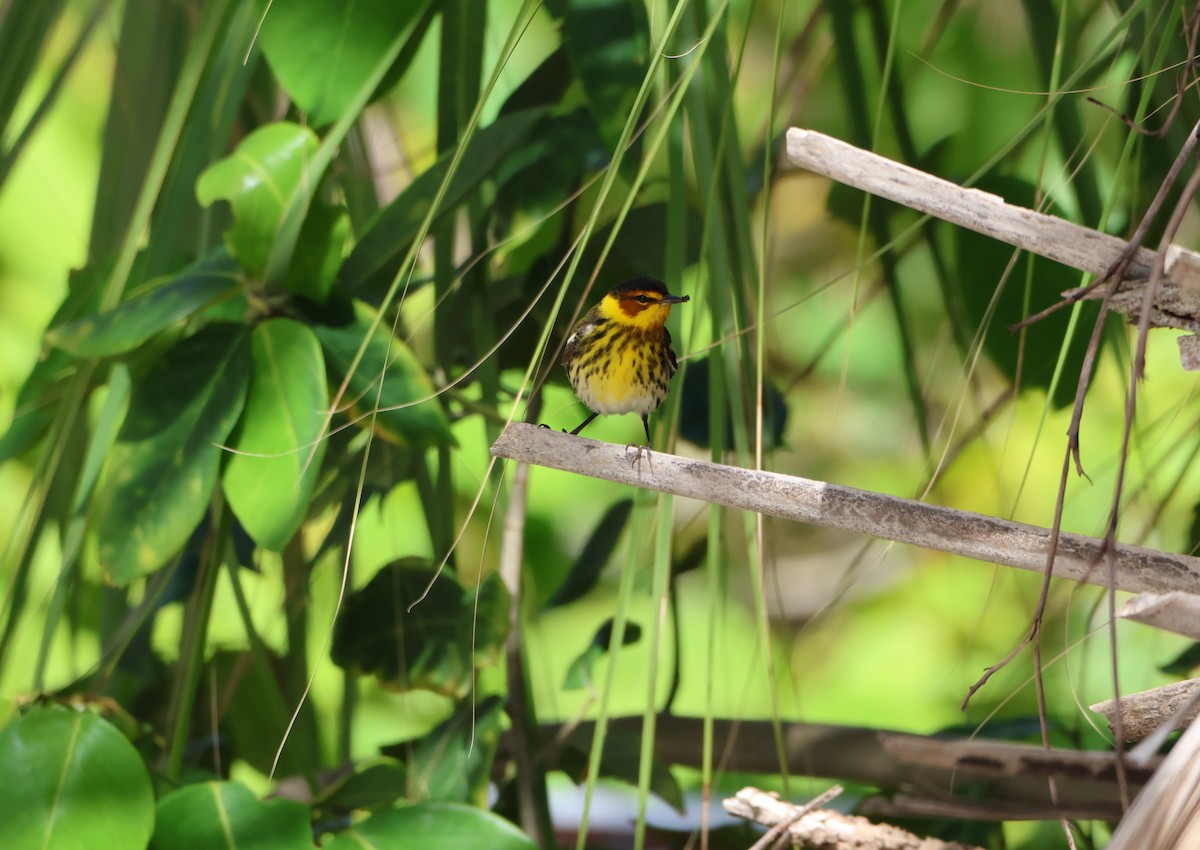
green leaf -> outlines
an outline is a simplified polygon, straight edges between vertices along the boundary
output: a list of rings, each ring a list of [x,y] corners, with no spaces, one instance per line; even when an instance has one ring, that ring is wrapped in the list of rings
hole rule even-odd
[[[224,236],[230,251],[253,276],[261,276],[265,270],[288,200],[304,174],[305,167],[318,148],[318,139],[311,129],[287,122],[280,122],[259,128],[243,139],[233,154],[213,164],[200,175],[196,189],[198,201],[206,207],[218,200],[229,201],[235,221]]]
[[[159,361],[134,392],[126,419],[108,462],[108,478],[97,521],[99,556],[107,578],[120,586],[158,569],[180,550],[205,513],[216,482],[224,445],[242,410],[250,371],[246,332],[233,325],[212,325],[178,343]]]
[[[1029,255],[1020,256],[1005,279],[1004,275],[1017,249],[988,237],[962,228],[955,228],[955,243],[958,273],[954,276],[967,316],[966,338],[971,338],[982,325],[998,284],[1003,281],[984,339],[984,349],[992,363],[1023,390],[1049,388],[1069,324],[1071,310],[1061,310],[1014,334],[1008,327],[1060,300],[1062,292],[1079,284],[1079,273],[1065,266],[1034,256],[1027,307],[1025,303]],[[1099,312],[1099,302],[1082,302],[1080,317],[1052,402],[1057,409],[1073,403],[1090,331]],[[985,177],[975,188],[1003,196],[1009,203],[1032,208],[1037,191],[1031,184],[1014,177]]]
[[[388,808],[407,794],[407,769],[404,763],[392,758],[381,757],[369,761],[356,763],[353,772],[341,778],[321,792],[320,796],[314,801],[314,807],[322,812],[327,817],[348,813],[354,810],[375,811]]]
[[[305,111],[312,126],[321,127],[333,122],[352,104],[357,93],[386,54],[397,34],[415,23],[429,2],[395,2],[391,0],[360,0],[350,3],[330,3],[325,0],[292,0],[270,5],[262,25],[260,42],[267,60],[280,83],[300,108]]]
[[[355,301],[354,320],[339,327],[317,325],[314,329],[324,349],[329,366],[339,381],[350,375],[347,395],[342,402],[353,401],[352,412],[356,418],[378,407],[375,423],[376,432],[395,444],[416,447],[451,445],[455,442],[446,415],[435,395],[433,384],[415,356],[403,342],[390,334],[383,323],[376,327],[361,359],[351,372],[358,350],[369,331],[373,313],[365,304]],[[381,375],[383,379],[382,393],[379,388]]]
[[[35,709],[0,730],[0,764],[4,765],[6,791],[0,798],[0,830],[6,850],[76,850],[86,847],[145,847],[154,827],[154,799],[149,774],[135,748],[112,725],[94,714],[53,707]]]
[[[494,695],[477,704],[469,702],[461,707],[448,719],[419,741],[408,767],[410,797],[422,801],[466,802],[485,809],[493,759],[506,721],[501,698]]]
[[[1172,659],[1157,669],[1168,675],[1183,677],[1190,675],[1193,670],[1200,666],[1200,643],[1192,643]]]
[[[322,305],[326,302],[350,241],[351,229],[349,215],[344,207],[328,205],[318,201],[313,203],[303,224],[300,236],[285,283],[288,291]]]
[[[207,782],[186,786],[167,795],[158,804],[156,825],[150,847],[154,850],[312,850],[314,845],[308,808],[301,803],[284,799],[261,801],[245,786],[236,782]]]
[[[324,359],[318,339],[307,326],[291,319],[277,318],[256,326],[252,338],[253,369],[244,410],[223,475],[224,492],[234,513],[255,543],[267,550],[281,552],[302,525],[324,456],[325,444],[321,438],[328,401]]]
[[[400,263],[426,216],[448,171],[453,151],[445,154],[417,178],[373,220],[342,267],[339,279],[345,290],[352,293],[369,282],[385,290],[399,270]],[[539,107],[498,118],[495,122],[473,134],[442,199],[434,220],[450,211],[483,181],[495,172],[500,162],[523,142],[545,110]]]
[[[601,624],[587,648],[573,660],[564,677],[563,690],[579,690],[590,686],[594,680],[593,669],[595,665],[610,649],[614,620],[610,617]],[[623,646],[630,645],[640,640],[642,629],[637,623],[629,622],[626,626],[622,641]]]
[[[365,587],[348,595],[335,625],[332,658],[337,665],[376,674],[387,686],[399,690],[422,689],[462,699],[470,691],[475,667],[493,662],[501,653],[508,626],[508,594],[497,574],[490,574],[478,588],[463,588],[448,570],[438,576],[425,559],[407,558],[390,563],[379,571]]]
[[[505,219],[511,219],[518,211],[532,219],[548,217],[555,207],[579,185],[584,171],[603,163],[607,155],[592,119],[586,110],[581,109],[565,115],[548,115],[541,121],[527,143],[519,147],[502,165],[494,208]]]
[[[574,75],[582,84],[589,110],[610,153],[614,153],[645,77],[650,39],[644,4],[638,0],[574,0],[566,5],[563,26],[563,42]],[[634,153],[636,147],[622,161],[635,168],[640,157]]]
[[[240,287],[240,271],[237,264],[226,251],[218,250],[169,281],[147,293],[130,299],[112,310],[83,318],[49,330],[45,336],[48,342],[78,357],[109,357],[130,351],[180,320],[191,317],[221,298],[236,294]]]
[[[452,803],[427,803],[419,805],[379,812],[352,827],[325,846],[323,850],[457,850],[470,847],[492,850],[536,850],[536,845],[512,823],[492,813],[475,807]]]
[[[641,770],[641,728],[621,724],[609,726],[600,765],[600,776],[614,778],[633,786],[638,786]],[[578,728],[567,738],[567,747],[561,754],[558,765],[576,783],[582,783],[587,777],[590,750],[593,742],[593,730]],[[685,808],[682,790],[667,764],[657,757],[652,760],[649,790],[680,812]]]
[[[0,464],[17,456],[45,434],[51,420],[51,411],[63,391],[63,384],[74,371],[74,364],[71,357],[61,350],[52,348],[38,361],[18,392],[13,419],[9,427],[0,438]]]
[[[583,596],[594,587],[617,544],[630,516],[633,505],[633,499],[621,499],[610,506],[592,532],[566,578],[546,607],[551,608],[567,604]]]

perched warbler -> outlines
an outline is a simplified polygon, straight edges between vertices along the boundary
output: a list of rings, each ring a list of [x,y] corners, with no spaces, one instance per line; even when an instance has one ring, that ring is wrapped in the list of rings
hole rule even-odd
[[[622,283],[613,289],[576,324],[566,342],[562,362],[576,395],[592,413],[570,434],[577,434],[598,415],[640,413],[649,445],[648,415],[657,409],[667,394],[669,380],[677,369],[677,362],[665,324],[673,304],[688,302],[690,297],[671,295],[662,282],[652,278],[640,278]]]

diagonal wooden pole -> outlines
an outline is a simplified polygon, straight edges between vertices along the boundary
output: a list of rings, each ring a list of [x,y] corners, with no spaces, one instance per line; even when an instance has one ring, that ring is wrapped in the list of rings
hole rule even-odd
[[[1040,573],[1044,571],[1050,538],[1050,529],[897,497],[771,472],[746,469],[574,436],[531,424],[511,422],[490,449],[496,456],[820,526],[835,528]],[[1200,585],[1200,558],[1118,543],[1111,554],[1116,589],[1134,592],[1190,590]],[[1108,587],[1110,572],[1107,562],[1101,562],[1103,540],[1064,532],[1059,539],[1054,576]]]

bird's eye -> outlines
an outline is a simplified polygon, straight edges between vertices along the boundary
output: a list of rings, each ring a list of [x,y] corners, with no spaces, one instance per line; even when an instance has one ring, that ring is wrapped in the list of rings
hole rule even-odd
[[[635,298],[638,302],[642,304],[646,304],[650,303],[651,299],[645,294],[638,294]]]

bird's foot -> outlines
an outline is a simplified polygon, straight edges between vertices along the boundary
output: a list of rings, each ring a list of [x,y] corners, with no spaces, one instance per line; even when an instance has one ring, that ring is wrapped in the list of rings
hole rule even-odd
[[[626,445],[626,457],[632,452],[633,456],[630,461],[631,465],[636,465],[640,475],[640,465],[644,454],[650,469],[651,474],[653,474],[652,453],[651,445],[639,445],[631,443]]]

